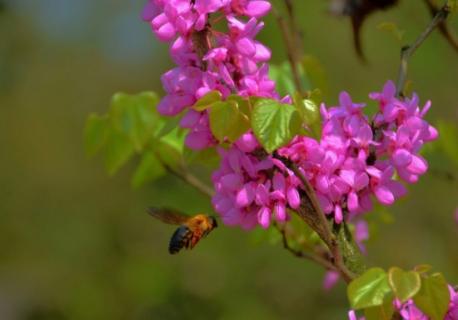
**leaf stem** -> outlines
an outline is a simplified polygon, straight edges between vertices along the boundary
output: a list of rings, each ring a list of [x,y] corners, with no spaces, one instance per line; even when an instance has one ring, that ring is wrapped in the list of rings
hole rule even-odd
[[[408,60],[422,44],[428,37],[436,27],[442,23],[446,19],[450,12],[450,7],[446,2],[442,7],[436,14],[430,23],[426,28],[415,41],[413,44],[406,46],[401,49],[401,60],[399,68],[397,86],[397,96],[402,97],[404,96],[403,92],[406,80],[408,65]]]

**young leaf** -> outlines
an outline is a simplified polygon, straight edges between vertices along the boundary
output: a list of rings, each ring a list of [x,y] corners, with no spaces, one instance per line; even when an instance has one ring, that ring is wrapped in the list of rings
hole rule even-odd
[[[393,294],[387,294],[384,299],[384,301],[382,305],[373,307],[366,308],[364,311],[365,317],[366,320],[391,320],[394,312],[393,298]]]
[[[445,279],[442,274],[437,273],[427,277],[423,277],[421,282],[421,288],[417,295],[413,298],[416,305],[420,309],[433,320],[442,320],[447,312],[450,299],[450,295],[447,283]]]
[[[293,98],[295,107],[299,114],[303,122],[311,131],[316,138],[319,138],[321,135],[321,120],[320,113],[319,109],[317,105],[313,100],[307,99],[302,99],[301,95],[296,93]]]
[[[269,78],[275,81],[276,87],[277,92],[282,96],[292,93],[296,90],[294,82],[292,76],[291,68],[288,62],[284,61],[281,65],[275,65],[271,64],[269,67]]]
[[[107,139],[105,154],[105,166],[107,170],[109,175],[112,175],[118,171],[120,167],[126,163],[131,157],[134,153],[134,146],[130,140],[127,136],[122,134],[115,130],[112,130],[109,135]]]
[[[165,170],[161,163],[157,158],[153,151],[146,151],[143,155],[141,160],[132,178],[131,183],[134,188],[138,188],[147,182],[154,180],[165,174]]]
[[[249,122],[246,116],[241,113],[236,102],[231,100],[227,101],[214,103],[209,113],[210,125],[212,132],[217,139],[222,142],[226,137],[231,142],[235,141],[244,133],[249,130]]]
[[[182,165],[184,152],[184,141],[186,136],[184,130],[176,128],[165,136],[155,143],[154,149],[156,152],[156,154],[163,163],[168,166],[174,169],[178,169]]]
[[[391,291],[390,287],[388,283],[388,278],[386,272],[380,268],[371,268],[350,283],[347,289],[347,294],[352,308],[356,310],[383,305],[385,295]]]
[[[222,96],[220,92],[216,90],[214,90],[209,92],[199,99],[192,107],[195,110],[200,112],[205,110],[209,108],[216,102],[221,101]]]
[[[259,141],[267,151],[270,153],[289,142],[300,131],[302,122],[298,113],[294,106],[286,104],[282,104],[277,101],[268,99],[262,99],[257,102],[252,113],[251,124],[253,131]]]
[[[152,136],[159,120],[159,115],[157,114],[156,107],[158,100],[157,96],[151,92],[145,92],[135,95],[130,95],[122,93],[118,93],[113,96],[111,106],[110,117],[114,128],[128,136],[134,145],[137,151],[141,150]]]
[[[106,142],[109,132],[108,120],[107,116],[100,116],[96,114],[91,114],[86,121],[86,125],[84,131],[84,136],[86,153],[91,156],[97,153]]]
[[[403,303],[413,297],[420,290],[421,284],[420,273],[413,271],[409,271],[407,272],[397,267],[391,267],[388,273],[388,277],[389,283],[396,297]]]
[[[181,117],[177,116],[175,117],[165,118],[160,118],[157,125],[154,135],[155,138],[159,139],[168,134],[180,125],[179,124]]]

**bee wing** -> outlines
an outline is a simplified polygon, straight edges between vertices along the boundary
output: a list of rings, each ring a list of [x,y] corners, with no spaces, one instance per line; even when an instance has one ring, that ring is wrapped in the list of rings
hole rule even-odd
[[[151,207],[147,209],[148,213],[153,217],[163,222],[168,224],[179,225],[186,223],[189,219],[191,217],[187,215],[176,210],[167,208],[159,208]]]

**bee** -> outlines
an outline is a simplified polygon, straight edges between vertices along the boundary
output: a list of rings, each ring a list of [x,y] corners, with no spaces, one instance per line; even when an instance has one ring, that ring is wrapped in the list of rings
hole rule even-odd
[[[155,218],[167,224],[180,225],[173,234],[170,240],[168,249],[170,254],[177,254],[182,248],[193,249],[200,240],[202,238],[208,235],[213,229],[217,227],[217,222],[215,217],[202,214],[198,214],[194,216],[189,216],[167,208],[148,208],[148,213]]]

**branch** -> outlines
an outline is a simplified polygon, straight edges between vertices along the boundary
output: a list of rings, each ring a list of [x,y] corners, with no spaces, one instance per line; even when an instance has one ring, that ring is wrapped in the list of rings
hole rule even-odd
[[[298,215],[314,230],[327,245],[333,257],[333,264],[342,277],[347,283],[348,283],[357,276],[353,272],[349,270],[345,264],[341,249],[335,235],[332,231],[330,227],[327,219],[316,196],[315,192],[307,179],[295,164],[289,160],[276,154],[274,156],[281,161],[299,178],[303,185],[307,202],[305,200],[305,207],[297,211]]]
[[[296,61],[295,53],[295,46],[293,41],[290,36],[291,31],[289,29],[284,19],[274,7],[272,11],[276,19],[282,34],[282,37],[287,48],[286,53],[290,64],[293,77],[294,85],[295,83],[296,90],[302,94],[302,87],[300,79],[299,72]]]
[[[438,26],[439,30],[444,37],[447,41],[452,47],[454,49],[458,52],[458,41],[453,35],[450,29],[444,20]],[[440,9],[437,5],[436,6],[435,0],[425,0],[426,4],[427,5],[430,12],[433,17],[437,14]]]
[[[290,246],[287,237],[286,233],[286,229],[281,227],[279,224],[275,223],[275,226],[282,236],[283,247],[290,252],[295,256],[299,258],[302,258],[310,260],[322,266],[327,270],[337,271],[335,266],[327,258],[322,256],[315,252],[310,253],[295,249]]]
[[[450,12],[450,7],[446,3],[436,14],[433,19],[427,27],[422,33],[415,41],[412,45],[405,46],[401,50],[401,61],[398,74],[397,89],[397,94],[399,97],[403,97],[403,90],[405,85],[407,73],[408,60],[427,38],[437,26],[441,24],[446,19]]]
[[[211,198],[214,194],[214,190],[191,173],[185,169],[181,172],[175,170],[166,164],[165,164],[161,161],[165,169],[169,172],[196,189],[203,194]]]
[[[184,167],[184,164],[181,171],[176,170],[166,163],[157,152],[156,156],[159,161],[166,170],[169,173],[177,177],[191,186],[203,194],[211,198],[212,198],[214,194],[214,189],[209,186],[195,176]]]

